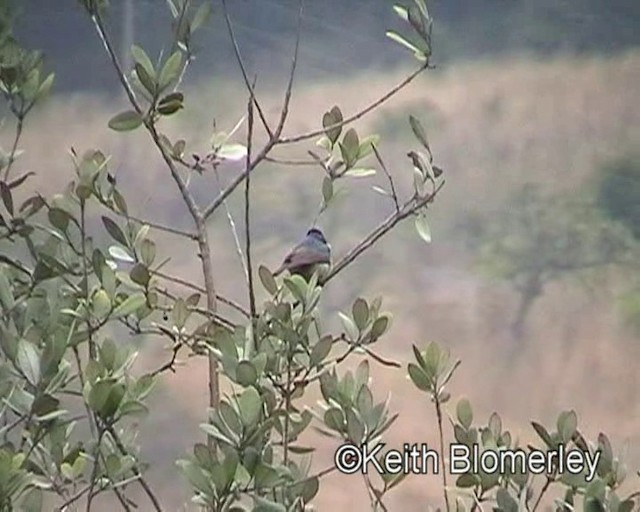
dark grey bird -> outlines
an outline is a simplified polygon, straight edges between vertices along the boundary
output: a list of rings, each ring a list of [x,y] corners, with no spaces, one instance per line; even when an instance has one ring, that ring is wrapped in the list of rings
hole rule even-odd
[[[305,238],[288,253],[280,267],[272,275],[277,276],[287,269],[290,274],[301,275],[307,282],[317,269],[320,278],[327,273],[331,263],[331,248],[320,229],[315,228],[311,228],[306,234]]]

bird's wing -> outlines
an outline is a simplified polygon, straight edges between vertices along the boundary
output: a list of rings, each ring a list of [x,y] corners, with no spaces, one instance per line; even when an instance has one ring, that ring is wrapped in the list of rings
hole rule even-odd
[[[328,253],[316,249],[305,245],[300,245],[293,250],[285,259],[283,265],[289,268],[294,268],[302,266],[329,262],[329,257]]]

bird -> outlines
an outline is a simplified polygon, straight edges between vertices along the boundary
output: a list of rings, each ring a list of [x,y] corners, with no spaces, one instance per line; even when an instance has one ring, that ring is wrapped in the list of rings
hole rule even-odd
[[[317,269],[320,277],[327,272],[331,264],[331,248],[321,230],[317,228],[311,228],[307,232],[303,240],[299,243],[288,253],[280,267],[272,275],[277,276],[287,269],[291,275],[296,274],[302,276],[307,282]]]

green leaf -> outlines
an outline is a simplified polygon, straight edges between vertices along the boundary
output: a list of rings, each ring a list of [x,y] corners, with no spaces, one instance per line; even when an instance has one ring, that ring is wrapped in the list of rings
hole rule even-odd
[[[322,191],[323,201],[325,205],[328,205],[333,196],[334,192],[333,187],[333,180],[329,176],[325,176],[322,183]]]
[[[431,385],[430,380],[424,370],[423,370],[418,366],[409,362],[408,369],[409,376],[416,387],[422,391],[428,391],[431,389]]]
[[[390,30],[385,33],[387,37],[400,44],[408,49],[413,52],[416,57],[419,58],[420,55],[424,56],[423,55],[420,49],[393,30]],[[426,56],[424,59],[419,59],[420,60],[426,60]]]
[[[236,381],[242,386],[246,387],[254,385],[257,382],[258,376],[257,370],[251,362],[244,360],[239,362],[236,368]]]
[[[218,148],[216,152],[216,156],[221,159],[226,160],[233,161],[237,161],[241,160],[246,157],[247,153],[247,149],[244,145],[235,143],[233,144],[225,144]]]
[[[179,330],[183,328],[186,322],[190,315],[190,312],[185,302],[181,297],[174,302],[172,309],[171,316],[173,324]]]
[[[0,304],[6,312],[10,310],[15,306],[15,301],[11,287],[11,284],[4,271],[0,272]]]
[[[456,407],[456,415],[459,422],[465,429],[469,429],[472,423],[473,419],[473,414],[471,405],[468,399],[464,398],[459,400]]]
[[[131,53],[133,58],[135,62],[139,64],[143,67],[147,74],[155,80],[155,71],[154,66],[144,49],[134,44],[131,49]]]
[[[12,195],[10,188],[4,181],[0,181],[0,195],[7,211],[8,211],[11,216],[13,216],[14,212],[13,200]]]
[[[249,427],[254,427],[256,423],[259,419],[262,411],[262,400],[256,388],[250,387],[243,392],[238,399],[238,406],[241,419],[244,426]]]
[[[108,314],[111,309],[111,301],[108,295],[104,289],[100,289],[92,296],[92,307],[94,315],[98,318],[103,318]]]
[[[134,67],[136,75],[141,84],[144,88],[151,96],[155,97],[158,87],[153,76],[149,74],[143,65],[136,63]]]
[[[159,85],[160,89],[164,89],[172,82],[177,79],[180,73],[182,65],[182,55],[180,51],[175,51],[167,60],[161,70],[159,77]]]
[[[113,246],[109,247],[108,251],[110,256],[116,260],[121,261],[125,263],[134,263],[135,259],[123,248],[119,246]],[[104,289],[107,289],[106,285]]]
[[[330,335],[326,335],[317,342],[313,347],[310,356],[310,365],[315,366],[323,362],[330,352],[333,344],[333,337]]]
[[[141,116],[136,111],[129,111],[121,112],[115,116],[109,121],[108,126],[112,129],[116,131],[129,131],[133,130],[137,128],[142,124],[143,120]]]
[[[130,277],[133,282],[142,286],[146,287],[149,283],[151,276],[147,267],[142,263],[136,263],[133,267],[130,272]]]
[[[548,432],[545,427],[538,423],[532,420],[531,424],[534,429],[539,436],[545,443],[549,448],[554,448],[554,444]]]
[[[425,215],[421,214],[416,217],[415,226],[416,230],[419,235],[425,242],[430,243],[432,239],[431,237],[431,233],[429,225]]]
[[[354,128],[350,128],[345,134],[341,143],[340,144],[341,153],[347,167],[348,168],[352,167],[357,161],[359,149],[359,139],[356,131]]]
[[[373,168],[351,168],[344,173],[345,176],[354,177],[366,177],[374,175],[378,172]]]
[[[126,247],[130,246],[129,245],[128,241],[123,232],[120,228],[113,220],[106,216],[102,216],[102,221],[107,231],[113,239]]]
[[[31,385],[37,385],[41,376],[40,361],[40,357],[36,349],[33,344],[23,339],[21,339],[18,343],[16,358],[16,364],[24,376]]]
[[[426,135],[426,133],[421,123],[417,118],[412,115],[409,116],[409,121],[413,132],[418,141],[426,148],[431,156],[431,152]]]
[[[273,275],[269,269],[263,265],[260,265],[258,272],[259,277],[263,286],[268,293],[273,296],[277,293],[278,288],[277,284]]]
[[[142,292],[138,292],[133,294],[128,297],[120,304],[114,309],[113,314],[114,318],[120,318],[131,314],[146,304],[146,297]]]
[[[341,320],[346,333],[348,337],[351,341],[357,341],[359,338],[359,331],[356,325],[352,319],[347,315],[341,312],[337,312]]]
[[[571,410],[562,412],[559,416],[557,422],[558,433],[560,434],[562,441],[566,443],[570,441],[574,435],[577,429],[577,415],[575,411]]]
[[[371,329],[371,333],[372,341],[377,340],[381,336],[388,330],[390,322],[390,317],[387,313],[377,318],[374,322]]]
[[[205,1],[198,8],[192,19],[191,24],[191,29],[192,33],[198,29],[203,25],[206,24],[210,17],[211,13],[211,2]]]
[[[178,92],[174,92],[169,94],[164,97],[159,101],[157,109],[159,113],[166,116],[174,113],[183,108],[184,104],[184,97],[182,93]]]
[[[142,261],[148,266],[152,265],[155,259],[156,251],[156,244],[151,240],[145,237],[140,244],[140,256]]]
[[[502,512],[518,512],[519,509],[517,501],[513,498],[505,488],[499,488],[496,494],[497,503],[501,511]]]
[[[323,116],[322,122],[325,133],[331,143],[332,147],[338,139],[341,133],[342,129],[342,125],[336,127],[330,128],[329,127],[343,122],[343,117],[340,109],[335,105],[330,111],[326,112]]]
[[[369,319],[369,308],[366,300],[361,298],[357,298],[352,307],[352,313],[353,319],[359,331],[362,331],[365,327]]]
[[[337,407],[333,407],[324,412],[324,422],[326,426],[332,430],[339,432],[343,432],[345,422],[345,418],[344,414],[341,409]]]

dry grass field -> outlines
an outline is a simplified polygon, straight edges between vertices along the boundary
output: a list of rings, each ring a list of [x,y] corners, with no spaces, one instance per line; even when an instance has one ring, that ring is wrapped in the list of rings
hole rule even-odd
[[[410,111],[425,121],[437,162],[446,170],[447,183],[432,212],[433,244],[425,246],[407,225],[388,237],[326,289],[323,308],[331,326],[336,312],[351,303],[357,295],[382,295],[395,320],[391,332],[379,343],[379,353],[404,363],[401,371],[372,365],[374,395],[380,400],[390,393],[392,409],[401,414],[387,440],[396,447],[405,442],[437,443],[434,408],[404,376],[412,345],[436,340],[464,361],[452,385],[451,411],[460,395],[469,397],[481,422],[498,410],[507,428],[523,443],[533,441],[530,419],[553,425],[560,410],[575,408],[585,435],[594,439],[601,430],[610,434],[617,452],[635,469],[640,468],[640,342],[621,324],[616,307],[616,279],[604,279],[601,286],[586,290],[571,282],[555,284],[536,304],[529,319],[527,339],[515,348],[507,330],[516,300],[508,284],[490,281],[471,271],[472,255],[465,252],[455,223],[466,211],[492,209],[525,183],[534,182],[571,194],[589,185],[594,172],[610,158],[637,149],[640,138],[640,51],[607,58],[516,59],[459,64],[424,75],[398,96],[356,125],[361,133],[383,131],[381,149],[398,181],[410,180],[410,168],[404,154],[413,142],[406,118]],[[125,136],[107,130],[107,121],[125,102],[86,95],[56,96],[36,114],[26,129],[22,166],[39,172],[32,185],[47,194],[60,189],[72,176],[67,148],[99,147],[111,153],[119,181],[130,187],[127,196],[133,213],[184,226],[187,221],[177,196],[155,152],[143,133]],[[152,462],[150,474],[169,510],[186,509],[185,485],[175,477],[174,462],[200,435],[197,425],[204,420],[206,401],[206,361],[191,359],[175,374],[167,375],[155,396],[155,413],[143,423],[142,449]],[[315,215],[321,172],[313,167],[297,168],[269,165],[257,171],[255,183],[256,260],[274,266]],[[289,134],[316,128],[324,111],[337,102],[346,114],[357,111],[403,78],[402,75],[364,74],[348,81],[318,84],[299,82],[294,92]],[[198,84],[187,94],[188,108],[166,127],[168,133],[184,136],[196,151],[206,147],[213,115],[219,128],[231,127],[241,115],[247,98],[239,95],[237,84],[218,81]],[[382,218],[390,205],[369,189],[379,178],[351,182],[350,194],[322,219],[337,254],[344,252],[373,225],[371,218]],[[212,224],[215,266],[220,290],[243,301],[240,268],[224,214]],[[317,510],[368,510],[368,497],[359,477],[334,475],[327,479],[317,500]],[[433,476],[412,476],[389,497],[390,510],[418,511],[441,502],[441,482]],[[160,237],[160,249],[171,253],[173,269],[188,277],[197,275],[196,251]],[[311,435],[308,440],[318,444],[313,466],[320,469],[331,464],[336,443]],[[141,368],[154,366],[163,355],[162,347],[150,340],[142,348]],[[215,194],[218,185],[212,175],[193,180],[201,198]],[[275,117],[282,95],[266,88],[262,93],[268,114]],[[277,150],[278,156],[303,158],[311,144]],[[220,171],[223,182],[238,170],[232,168]]]

